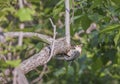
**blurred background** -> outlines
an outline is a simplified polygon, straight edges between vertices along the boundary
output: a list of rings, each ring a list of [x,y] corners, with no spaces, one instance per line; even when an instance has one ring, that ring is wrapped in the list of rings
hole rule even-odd
[[[58,60],[54,58],[48,63],[47,68],[44,72],[44,74],[40,81],[34,84],[120,84],[120,0],[70,0],[70,10],[71,22],[70,20],[71,26],[71,41],[72,45],[78,45],[83,44],[82,49],[82,53],[78,58],[71,62],[68,62],[64,60]],[[65,35],[65,26],[64,22],[65,16],[65,9],[64,0],[0,0],[0,28],[1,30],[0,37],[4,39],[4,32],[21,32],[19,31],[27,32],[35,32],[47,35],[53,37],[53,29],[49,19],[51,17],[57,28],[57,38],[64,37]],[[19,46],[19,38],[6,38],[5,37],[6,41],[0,40],[0,76],[2,76],[9,81],[8,84],[12,84],[12,70],[24,60],[39,52],[42,48],[49,44],[43,42],[39,39],[35,37],[32,38],[24,38],[23,43]],[[41,74],[43,67],[42,65],[34,70],[26,74],[28,81],[31,82]],[[24,2],[21,5],[20,1]],[[7,76],[5,72],[9,73]]]

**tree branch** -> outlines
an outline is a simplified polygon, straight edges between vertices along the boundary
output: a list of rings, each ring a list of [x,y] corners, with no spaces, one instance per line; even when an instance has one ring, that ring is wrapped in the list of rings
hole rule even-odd
[[[18,41],[18,45],[21,46],[22,46],[23,42],[23,35],[22,31],[19,35]],[[23,2],[23,0],[18,0],[19,6],[20,9],[24,7]],[[21,30],[24,29],[24,25],[25,27],[24,23],[20,23],[19,27],[20,27]]]
[[[25,74],[39,66],[41,66],[47,63],[49,61],[47,61],[50,56],[50,52],[51,52],[52,45],[51,45],[49,46],[48,46],[44,48],[38,53],[34,55],[28,59],[22,62],[17,68],[18,68]],[[68,50],[69,52],[70,48],[70,47],[67,43],[65,38],[61,38],[57,40],[55,40],[54,50],[53,53],[54,57],[56,54],[67,53]]]
[[[47,61],[50,56],[50,54],[51,52],[53,39],[51,37],[41,34],[29,32],[23,32],[23,36],[26,37],[34,37],[34,36],[39,38],[43,40],[44,42],[48,41],[46,42],[50,44],[51,45],[44,48],[38,53],[34,55],[28,59],[22,62],[19,66],[20,67],[16,67],[19,68],[23,73],[27,73],[32,70],[39,66],[46,64],[48,61]],[[66,41],[66,40],[65,38],[62,38],[55,40],[54,45],[53,55],[59,54],[62,53],[67,53],[68,50],[69,52],[70,48],[70,47]],[[4,33],[5,37],[19,37],[20,32],[6,32],[8,33]]]
[[[53,27],[54,34],[53,37],[52,47],[49,59],[48,58],[47,62],[50,61],[51,57],[52,59],[54,48],[56,35],[56,24],[55,26],[51,18],[49,19]]]
[[[23,37],[37,37],[43,41],[49,44],[51,44],[53,40],[52,38],[46,35],[36,33],[30,32],[23,32],[22,35],[23,33]],[[8,33],[4,33],[5,37],[13,37],[11,38],[15,37],[19,37],[19,36],[21,32],[6,32]]]
[[[23,0],[18,0],[19,2],[19,7],[22,8],[24,7],[23,2]]]
[[[66,32],[65,30],[66,36],[66,40],[68,44],[69,46],[70,44],[70,13],[69,15],[70,11],[69,4],[69,0],[65,0],[65,28]]]

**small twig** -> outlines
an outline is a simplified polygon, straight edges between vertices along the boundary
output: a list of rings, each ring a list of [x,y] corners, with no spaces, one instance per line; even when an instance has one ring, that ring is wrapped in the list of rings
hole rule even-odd
[[[72,0],[72,15],[70,23],[74,24],[74,12],[75,14],[74,7],[75,7],[74,4],[75,6],[74,0]]]
[[[22,46],[23,42],[23,33],[21,32],[18,39],[18,46]],[[19,0],[18,4],[19,2],[19,7],[20,9],[24,7],[23,2],[23,0]],[[20,23],[20,25],[19,26],[21,30],[24,29],[24,25],[25,27],[24,23]]]
[[[23,33],[21,32],[18,39],[18,46],[22,46],[23,42]],[[22,29],[21,25],[25,25],[22,23],[20,24],[20,28],[22,31],[23,27]]]
[[[30,83],[33,84],[41,80],[46,70],[47,66],[46,64],[45,64],[41,73],[38,78],[35,79]]]
[[[52,59],[53,54],[55,41],[56,35],[56,25],[54,25],[54,24],[51,18],[49,19],[53,27],[53,31],[54,29],[53,33],[54,32],[52,45],[50,56],[46,62],[50,61],[51,57]]]

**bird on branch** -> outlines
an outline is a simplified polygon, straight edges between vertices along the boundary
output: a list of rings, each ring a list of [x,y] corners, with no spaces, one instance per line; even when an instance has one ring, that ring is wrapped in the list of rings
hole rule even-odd
[[[68,55],[63,58],[68,61],[72,61],[76,59],[76,58],[80,56],[82,50],[81,46],[82,47],[81,45],[78,45],[76,46],[67,53],[67,54]]]

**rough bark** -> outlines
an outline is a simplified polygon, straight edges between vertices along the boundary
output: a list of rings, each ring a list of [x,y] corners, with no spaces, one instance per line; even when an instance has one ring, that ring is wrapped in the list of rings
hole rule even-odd
[[[47,61],[50,55],[51,50],[51,46],[51,45],[44,48],[38,53],[34,55],[28,59],[22,62],[18,67],[20,70],[21,68],[21,71],[25,74],[39,66],[41,66],[47,63]],[[66,38],[62,38],[57,40],[56,39],[54,49],[53,56],[57,55],[55,54],[66,53],[68,50],[69,52],[70,47],[67,43],[65,39]]]
[[[43,41],[51,45],[48,45],[50,46],[45,47],[38,53],[23,61],[17,68],[18,68],[25,74],[39,66],[46,64],[48,59],[49,59],[50,56],[52,43],[53,39],[51,37],[41,34],[29,32],[24,32],[23,35],[23,37],[37,37]],[[55,40],[53,55],[54,57],[56,54],[65,53],[70,50],[70,45],[67,44],[69,43],[67,43],[65,38],[62,38]],[[13,37],[11,38],[15,37],[18,37],[20,33],[21,32],[6,32],[8,33],[4,33],[5,37]]]
[[[32,32],[23,32],[23,37],[36,37],[49,44],[51,44],[53,40],[52,38],[46,35],[41,34]],[[7,32],[3,34],[6,36],[4,37],[10,37],[14,38],[15,37],[19,37],[19,36],[21,32]]]

